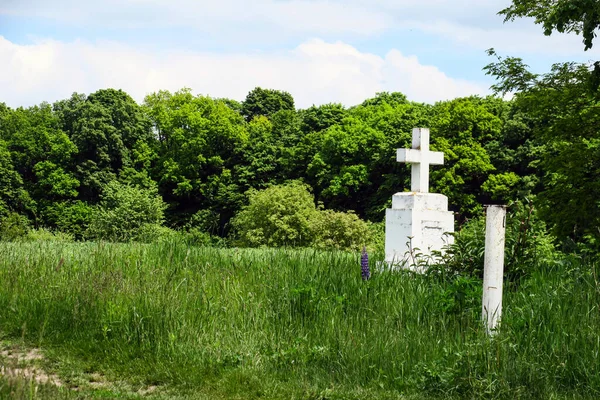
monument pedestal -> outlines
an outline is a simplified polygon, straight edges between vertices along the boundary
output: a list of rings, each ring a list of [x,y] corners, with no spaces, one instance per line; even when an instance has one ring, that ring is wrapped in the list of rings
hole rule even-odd
[[[414,192],[396,193],[392,200],[392,208],[386,210],[385,255],[385,261],[393,268],[406,268],[419,260],[411,258],[419,253],[423,257],[430,256],[433,250],[442,251],[443,247],[453,242],[453,236],[444,234],[454,232],[454,217],[452,212],[448,211],[448,198],[441,194]]]

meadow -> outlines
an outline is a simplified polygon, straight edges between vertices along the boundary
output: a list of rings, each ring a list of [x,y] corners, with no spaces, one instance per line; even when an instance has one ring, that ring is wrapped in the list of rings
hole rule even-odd
[[[109,397],[136,398],[144,394],[111,387],[83,387],[77,378],[87,373],[134,388],[153,388],[145,396],[160,398],[319,399],[480,398],[596,398],[600,395],[600,298],[599,267],[594,261],[571,256],[538,265],[523,280],[505,286],[504,315],[500,331],[493,338],[487,337],[481,321],[481,280],[474,277],[445,273],[443,267],[424,275],[378,270],[375,265],[382,255],[371,254],[372,279],[363,282],[360,275],[360,254],[348,252],[274,249],[222,249],[186,246],[182,243],[135,244],[34,242],[30,243],[0,243],[0,339],[2,343],[43,349],[45,367],[64,382],[61,388],[42,386],[33,390],[31,383],[0,379],[0,397],[45,398]],[[71,390],[79,385],[84,392]]]

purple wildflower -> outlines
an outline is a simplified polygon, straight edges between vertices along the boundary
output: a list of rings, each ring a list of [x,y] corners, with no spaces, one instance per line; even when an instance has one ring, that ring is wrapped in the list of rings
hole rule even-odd
[[[366,247],[363,246],[361,257],[361,275],[363,280],[368,280],[370,277],[370,272],[368,258],[368,254],[366,250]]]

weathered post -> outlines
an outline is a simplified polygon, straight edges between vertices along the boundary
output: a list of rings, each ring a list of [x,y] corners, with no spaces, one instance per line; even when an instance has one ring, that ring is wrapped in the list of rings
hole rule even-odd
[[[483,288],[482,311],[482,319],[486,325],[487,333],[491,335],[493,334],[501,317],[502,311],[503,274],[504,264],[505,232],[505,226],[506,210],[505,206],[491,205],[486,207],[486,229],[485,246],[484,267]]]

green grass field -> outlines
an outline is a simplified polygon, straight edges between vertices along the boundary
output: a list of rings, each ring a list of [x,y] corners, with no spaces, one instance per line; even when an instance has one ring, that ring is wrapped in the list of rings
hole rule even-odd
[[[361,281],[359,254],[305,250],[254,250],[191,248],[177,244],[142,244],[38,243],[0,243],[0,338],[5,348],[40,348],[43,352],[42,368],[59,377],[64,385],[58,388],[21,379],[0,378],[0,396],[26,398],[115,397],[281,399],[520,398],[598,398],[600,394],[600,290],[598,265],[571,257],[540,267],[518,285],[505,286],[503,329],[492,339],[487,338],[480,320],[481,282],[473,278],[376,271],[370,281]],[[371,257],[372,268],[378,256]]]

